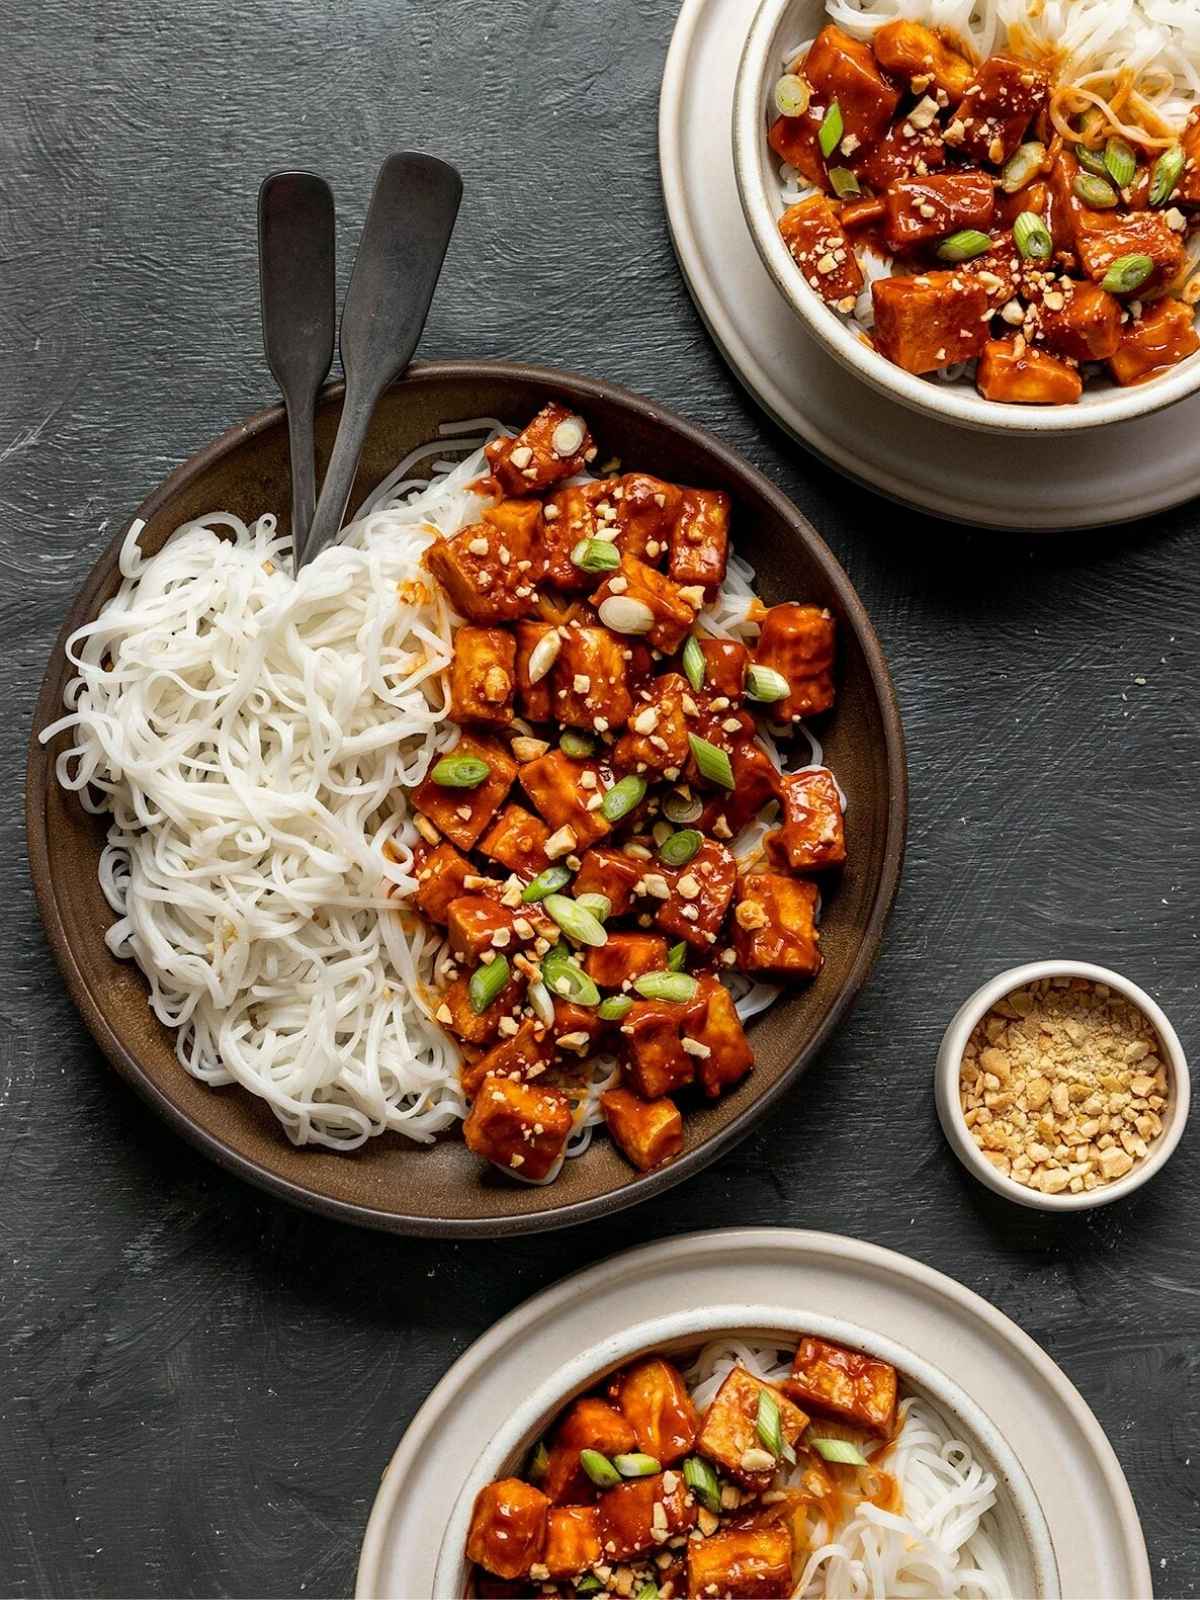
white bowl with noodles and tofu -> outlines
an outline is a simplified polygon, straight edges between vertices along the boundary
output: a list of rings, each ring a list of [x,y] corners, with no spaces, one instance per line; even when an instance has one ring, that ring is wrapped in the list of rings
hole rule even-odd
[[[643,1322],[581,1354],[518,1404],[469,1472],[448,1523],[432,1590],[438,1599],[533,1592],[573,1600],[575,1596],[798,1595],[1059,1596],[1058,1572],[1047,1522],[1027,1476],[996,1423],[923,1356],[839,1317],[776,1306],[709,1306]]]
[[[780,291],[815,339],[872,387],[941,420],[991,432],[1072,432],[1151,414],[1200,389],[1200,9],[1166,11],[1147,0],[982,0],[761,0],[739,66],[733,117],[734,165],[744,213],[760,255]]]

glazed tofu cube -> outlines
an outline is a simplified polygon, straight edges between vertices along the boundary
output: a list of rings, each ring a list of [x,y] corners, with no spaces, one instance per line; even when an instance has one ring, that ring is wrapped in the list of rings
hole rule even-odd
[[[836,100],[841,110],[845,133],[839,148],[842,157],[850,157],[858,151],[875,143],[885,134],[900,103],[900,92],[884,75],[869,45],[853,38],[831,24],[819,33],[804,62],[804,74],[820,104],[827,108]],[[836,163],[839,154],[836,150],[829,160]]]
[[[986,231],[992,222],[995,209],[995,191],[992,179],[983,173],[954,173],[899,180],[892,185],[885,199],[885,238],[890,249],[900,254],[963,229],[972,228]]]
[[[555,1019],[551,1031],[556,1043],[561,1047],[583,1054],[604,1031],[606,1025],[597,1015],[595,1008],[578,1005],[560,996],[555,996],[554,1001]]]
[[[718,1595],[729,1600],[786,1600],[793,1592],[792,1564],[793,1538],[790,1529],[783,1522],[760,1520],[753,1526],[721,1529],[708,1539],[688,1542],[688,1596],[699,1600]]]
[[[530,1018],[522,1022],[516,1035],[502,1040],[473,1063],[464,1063],[459,1074],[467,1098],[474,1098],[486,1077],[512,1078],[526,1081],[541,1074],[554,1057],[553,1044],[544,1026]]]
[[[480,1491],[475,1501],[466,1549],[467,1557],[496,1576],[508,1579],[528,1577],[531,1566],[540,1560],[544,1544],[549,1503],[545,1495],[520,1479],[508,1478],[489,1484]]]
[[[1196,352],[1200,345],[1196,329],[1194,308],[1179,300],[1167,299],[1147,308],[1141,317],[1132,322],[1123,330],[1119,348],[1109,362],[1114,378],[1124,386],[1138,383],[1163,371]]]
[[[596,1505],[567,1505],[550,1508],[547,1514],[545,1543],[541,1563],[547,1570],[550,1579],[568,1578],[582,1574],[602,1558],[599,1513]]]
[[[793,1447],[808,1423],[808,1416],[778,1388],[762,1381],[739,1365],[732,1368],[714,1397],[705,1415],[697,1443],[698,1452],[723,1468],[728,1475],[746,1488],[764,1489],[774,1474],[774,1463],[758,1438],[756,1426],[760,1397],[765,1391],[778,1405],[783,1441]]]
[[[542,575],[540,540],[536,549],[532,542],[523,547],[513,541],[513,535],[484,520],[462,530],[450,539],[439,538],[425,553],[424,563],[441,584],[455,610],[469,621],[485,626],[536,614],[537,585]]]
[[[1076,368],[1050,355],[1037,351],[1022,341],[991,340],[986,343],[977,367],[976,382],[980,394],[991,400],[1020,404],[1075,404],[1082,394],[1082,381]]]
[[[740,703],[744,688],[745,675],[749,662],[749,652],[745,645],[735,640],[707,637],[699,639],[705,663],[704,691],[712,696],[729,698],[734,704]]]
[[[792,1372],[785,1384],[787,1392],[808,1409],[830,1415],[883,1435],[889,1434],[894,1421],[897,1396],[897,1376],[895,1368],[889,1364],[819,1338],[804,1337],[797,1347]]]
[[[572,1129],[572,1110],[567,1095],[553,1089],[529,1085],[510,1078],[490,1076],[484,1078],[462,1130],[465,1142],[471,1151],[505,1170],[516,1172],[522,1177],[534,1180],[546,1177],[559,1160]]]
[[[816,885],[810,881],[763,871],[739,880],[734,919],[734,942],[739,970],[748,973],[769,973],[781,978],[815,976],[823,964],[815,918],[820,896]]]
[[[666,939],[653,934],[633,932],[611,932],[605,945],[588,950],[585,967],[587,973],[600,988],[620,989],[645,973],[666,970],[667,944]]]
[[[543,511],[542,501],[535,499],[506,499],[481,513],[483,522],[493,527],[505,541],[515,559],[536,555],[540,546]]]
[[[619,850],[597,845],[582,856],[581,866],[572,886],[572,894],[598,893],[607,896],[612,907],[610,915],[614,919],[625,915],[632,908],[634,885],[641,880],[643,864]]]
[[[544,1483],[545,1493],[553,1504],[558,1505],[574,1502],[595,1502],[595,1489],[579,1464],[580,1450],[593,1448],[608,1457],[633,1451],[636,1446],[636,1436],[630,1423],[619,1410],[600,1399],[588,1396],[575,1401],[560,1422],[549,1450],[549,1463]]]
[[[506,798],[517,771],[516,764],[505,749],[495,740],[464,733],[453,753],[478,757],[488,764],[489,775],[473,789],[440,785],[429,775],[411,794],[412,803],[416,810],[427,816],[444,835],[465,851],[473,848]]]
[[[845,313],[851,312],[865,280],[847,235],[825,195],[813,195],[789,207],[779,220],[779,231],[790,253],[810,287],[828,304]]]
[[[984,319],[988,306],[988,296],[977,276],[953,271],[934,271],[910,277],[896,276],[876,280],[872,285],[875,325],[874,335],[877,348],[888,359],[910,373],[923,374],[979,355],[988,335]]]
[[[518,942],[513,932],[514,913],[488,896],[468,894],[455,899],[449,905],[447,921],[447,938],[452,952],[459,959],[474,965],[485,949],[505,949]]]
[[[974,69],[967,59],[947,46],[932,30],[919,23],[900,18],[882,27],[873,34],[872,44],[877,60],[887,72],[908,80],[915,94],[924,95],[931,84],[956,102],[966,93],[974,76]]]
[[[651,1170],[677,1155],[683,1147],[683,1119],[678,1107],[668,1097],[646,1102],[627,1090],[618,1088],[606,1091],[600,1098],[600,1104],[610,1136],[633,1166],[643,1171]]]
[[[1193,111],[1182,135],[1181,144],[1185,157],[1185,164],[1181,177],[1172,197],[1176,202],[1191,205],[1200,204],[1200,111]]]
[[[1070,289],[1060,283],[1050,305],[1044,299],[1038,308],[1037,340],[1053,355],[1080,362],[1106,360],[1112,357],[1120,346],[1122,334],[1122,310],[1118,301],[1096,284],[1070,281]]]
[[[675,870],[654,868],[643,878],[649,889],[651,875],[665,877],[669,892],[666,898],[657,900],[656,919],[658,927],[671,937],[684,940],[703,951],[714,945],[732,899],[737,873],[736,863],[728,850],[716,840],[706,838],[697,852],[685,866]]]
[[[604,628],[571,625],[560,630],[562,645],[553,673],[552,719],[561,725],[614,731],[624,727],[633,707],[628,683],[624,641]]]
[[[695,1011],[696,1020],[689,1021],[684,1049],[695,1056],[697,1079],[705,1097],[716,1100],[727,1089],[747,1075],[754,1065],[754,1055],[747,1039],[732,996],[717,979],[707,978],[700,981],[704,1007]]]
[[[612,751],[614,764],[623,771],[638,773],[664,773],[672,769],[682,769],[689,760],[690,748],[688,740],[689,720],[685,707],[690,700],[694,706],[688,681],[680,673],[665,673],[650,682],[639,694],[629,716],[629,729]]]
[[[687,489],[683,491],[680,513],[670,536],[669,574],[674,580],[683,585],[700,585],[713,594],[725,577],[729,540],[730,498],[724,491]]]
[[[459,976],[440,993],[440,1002],[435,1013],[437,1020],[463,1040],[474,1045],[487,1045],[499,1038],[501,1019],[514,1016],[523,998],[526,981],[515,972],[505,987],[483,1013],[476,1013],[470,1003],[468,976]]]
[[[946,158],[941,126],[935,119],[928,127],[916,128],[906,120],[894,125],[883,138],[856,167],[857,175],[880,194],[885,194],[896,180],[925,177],[944,168]],[[841,213],[842,226],[848,230],[853,226],[863,226],[877,214],[865,214],[846,206]],[[879,201],[877,216],[881,219],[887,213],[884,203]]]
[[[671,1491],[664,1487],[665,1473],[630,1481],[602,1494],[599,1503],[602,1541],[606,1560],[622,1561],[656,1548],[675,1536],[689,1531],[696,1524],[698,1512],[681,1473],[673,1473]]]
[[[544,822],[516,803],[505,806],[489,831],[480,839],[479,848],[482,853],[528,881],[549,864],[544,847],[550,831]]]
[[[683,1049],[681,1031],[685,1021],[685,1009],[678,1003],[653,1000],[636,1000],[619,1027],[627,1081],[642,1100],[653,1101],[670,1094],[692,1082],[695,1076],[694,1061]]]
[[[983,62],[965,91],[945,134],[946,142],[974,160],[1001,167],[1021,144],[1031,121],[1041,113],[1049,99],[1049,81],[1046,74],[1032,63],[997,53]]]
[[[654,563],[666,551],[682,506],[683,492],[679,487],[644,473],[623,474],[614,497],[617,508],[617,544],[620,551]]]
[[[523,716],[534,722],[544,722],[552,719],[552,662],[535,682],[530,674],[531,660],[537,647],[548,635],[557,633],[557,628],[550,623],[524,620],[516,624],[515,672],[518,708]]]
[[[763,620],[754,658],[756,664],[778,671],[789,682],[790,694],[773,707],[773,715],[780,721],[798,720],[830,710],[834,700],[833,666],[835,635],[834,621],[828,611],[818,607],[788,603],[770,608]]]
[[[542,408],[514,439],[496,439],[486,447],[486,454],[494,476],[505,492],[511,495],[526,495],[539,492],[564,479],[578,475],[595,456],[596,448],[583,418],[553,400]]]
[[[601,621],[620,633],[639,633],[649,645],[667,655],[672,655],[680,648],[704,599],[698,591],[693,593],[632,555],[624,554],[619,568],[594,592],[593,603],[601,613]],[[637,626],[618,626],[617,617],[607,610],[605,602],[619,596],[622,602],[636,602],[643,615],[636,619]],[[630,607],[623,605],[618,610],[629,613]],[[644,621],[644,613],[649,613],[649,622]]]
[[[796,117],[778,117],[772,124],[768,134],[768,142],[783,162],[790,164],[811,184],[824,191],[830,190],[827,168],[820,146],[819,137],[822,118],[809,113]]]
[[[456,630],[450,676],[451,716],[457,722],[478,722],[505,727],[512,722],[515,681],[515,638],[507,629],[464,626]]]
[[[1027,211],[1044,220],[1048,217],[1051,204],[1051,192],[1049,183],[1043,176],[1030,181],[1021,189],[1011,194],[1001,192],[997,194],[996,221],[1010,230],[1018,216]]]
[[[575,761],[556,749],[532,762],[525,763],[519,770],[520,781],[528,797],[551,830],[550,847],[562,829],[570,828],[575,840],[568,848],[585,847],[607,834],[611,827],[599,808],[588,808],[588,800],[603,791],[599,766],[593,761]]]
[[[1172,230],[1160,213],[1150,211],[1124,214],[1080,208],[1075,217],[1075,246],[1084,270],[1094,282],[1101,283],[1116,260],[1131,254],[1145,254],[1154,262],[1154,271],[1144,284],[1126,298],[1144,298],[1174,281],[1183,266],[1184,252],[1182,235]]]
[[[571,562],[571,554],[581,540],[599,537],[614,538],[616,512],[611,497],[616,480],[607,479],[585,484],[569,485],[556,492],[546,503],[543,534],[547,581],[568,592],[590,591],[597,583],[596,574],[588,572]]]
[[[723,840],[735,837],[742,827],[760,812],[769,801],[777,797],[780,773],[764,750],[755,741],[741,740],[733,745],[730,756],[735,788],[731,791],[722,791],[707,804],[698,826]]]
[[[449,842],[444,841],[425,858],[416,875],[418,884],[414,899],[417,907],[428,920],[443,925],[447,922],[450,903],[465,892],[464,881],[466,877],[475,875],[473,865]]]
[[[638,1449],[667,1466],[691,1452],[699,1432],[700,1420],[682,1375],[674,1365],[658,1356],[635,1363],[621,1376],[619,1391],[619,1406],[634,1428]]]
[[[784,776],[778,779],[784,825],[773,838],[774,844],[768,846],[768,853],[780,864],[795,872],[818,871],[843,864],[846,858],[844,823],[840,792],[832,773],[822,767]]]

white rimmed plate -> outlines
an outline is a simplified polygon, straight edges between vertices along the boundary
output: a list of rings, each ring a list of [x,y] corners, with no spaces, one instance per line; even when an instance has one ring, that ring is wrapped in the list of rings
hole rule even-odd
[[[355,1590],[359,1600],[430,1595],[442,1531],[485,1440],[505,1421],[514,1405],[580,1351],[642,1319],[709,1303],[754,1302],[841,1316],[925,1353],[990,1416],[1004,1419],[1007,1441],[1027,1473],[1046,1516],[1066,1600],[1148,1600],[1153,1593],[1145,1547],[1132,1497],[1108,1440],[1083,1399],[1044,1352],[995,1308],[947,1277],[891,1251],[837,1236],[789,1229],[749,1229],[687,1235],[624,1253],[561,1282],[524,1303],[476,1341],[436,1386],[411,1423],[386,1471],[366,1531]]]

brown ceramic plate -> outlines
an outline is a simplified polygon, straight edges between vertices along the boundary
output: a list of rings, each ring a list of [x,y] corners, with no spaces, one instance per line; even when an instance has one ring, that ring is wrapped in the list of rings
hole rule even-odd
[[[55,747],[40,747],[35,732],[60,716],[67,673],[62,645],[71,631],[93,616],[118,587],[118,536],[98,561],[65,621],[40,692],[29,759],[27,828],[34,883],[48,936],[75,1003],[110,1063],[180,1132],[226,1168],[282,1197],[344,1220],[405,1234],[494,1235],[542,1230],[588,1220],[658,1193],[703,1168],[742,1137],[801,1072],[846,1012],[875,959],[902,868],[907,805],[905,757],[899,713],[879,640],[844,571],[804,517],[769,482],[711,436],[625,390],[553,370],[505,364],[438,363],[419,366],[385,396],[373,420],[352,503],[357,504],[409,449],[436,436],[438,423],[483,415],[523,420],[553,394],[587,415],[602,453],[673,480],[727,490],[733,497],[735,547],[757,568],[759,592],[768,603],[796,598],[828,605],[840,621],[839,700],[823,731],[828,759],[849,797],[849,863],[823,918],[824,969],[818,980],[784,997],[751,1028],[757,1064],[749,1079],[715,1105],[688,1112],[684,1153],[661,1170],[639,1176],[602,1137],[548,1187],[517,1186],[478,1162],[454,1136],[425,1148],[386,1134],[351,1155],[293,1147],[266,1106],[234,1086],[213,1090],[190,1077],[175,1059],[173,1035],[153,1017],[138,969],[109,955],[102,936],[113,919],[98,885],[97,866],[105,828],[54,782]],[[287,436],[282,410],[274,407],[233,428],[176,470],[140,507],[143,549],[156,550],[181,522],[217,508],[251,519],[266,509],[284,512],[289,501]],[[340,413],[341,389],[329,389],[319,408],[316,441],[323,466]]]

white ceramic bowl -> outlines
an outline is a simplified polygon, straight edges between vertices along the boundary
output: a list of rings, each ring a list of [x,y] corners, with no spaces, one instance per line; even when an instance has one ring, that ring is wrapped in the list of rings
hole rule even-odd
[[[966,1393],[922,1357],[890,1339],[833,1316],[763,1305],[716,1305],[643,1321],[579,1354],[528,1396],[515,1398],[509,1419],[488,1441],[468,1475],[446,1526],[433,1583],[433,1600],[463,1600],[471,1573],[464,1554],[473,1506],[479,1490],[497,1478],[518,1472],[531,1447],[566,1404],[635,1356],[653,1351],[669,1353],[696,1348],[720,1334],[778,1337],[782,1346],[807,1333],[844,1343],[895,1365],[907,1387],[931,1402],[996,1475],[999,1544],[1014,1576],[1014,1594],[1046,1600],[1059,1600],[1061,1589],[1047,1521],[1028,1477],[997,1426]]]
[[[873,387],[917,411],[982,431],[997,433],[1075,432],[1157,412],[1200,389],[1200,351],[1155,380],[1131,387],[1089,384],[1078,405],[1022,406],[985,400],[969,381],[951,384],[908,374],[863,342],[856,329],[825,304],[804,280],[777,230],[784,207],[779,194],[776,158],[766,139],[774,86],[783,69],[784,52],[814,37],[828,20],[823,0],[761,0],[744,48],[735,85],[733,117],[733,160],[743,212],[760,255],[777,287],[813,336],[839,361]]]
[[[975,1177],[999,1194],[1022,1205],[1046,1211],[1076,1211],[1107,1204],[1130,1194],[1161,1170],[1177,1146],[1187,1119],[1190,1101],[1190,1075],[1180,1040],[1161,1008],[1144,990],[1114,971],[1088,963],[1062,960],[1044,960],[1005,970],[975,991],[963,1004],[945,1031],[935,1067],[935,1098],[940,1123],[956,1155]],[[1158,1033],[1169,1078],[1168,1103],[1162,1118],[1163,1129],[1146,1156],[1126,1176],[1088,1192],[1047,1195],[1004,1176],[982,1155],[965,1123],[959,1095],[959,1073],[963,1051],[975,1026],[999,999],[1030,982],[1056,976],[1079,977],[1110,986],[1142,1011]]]

